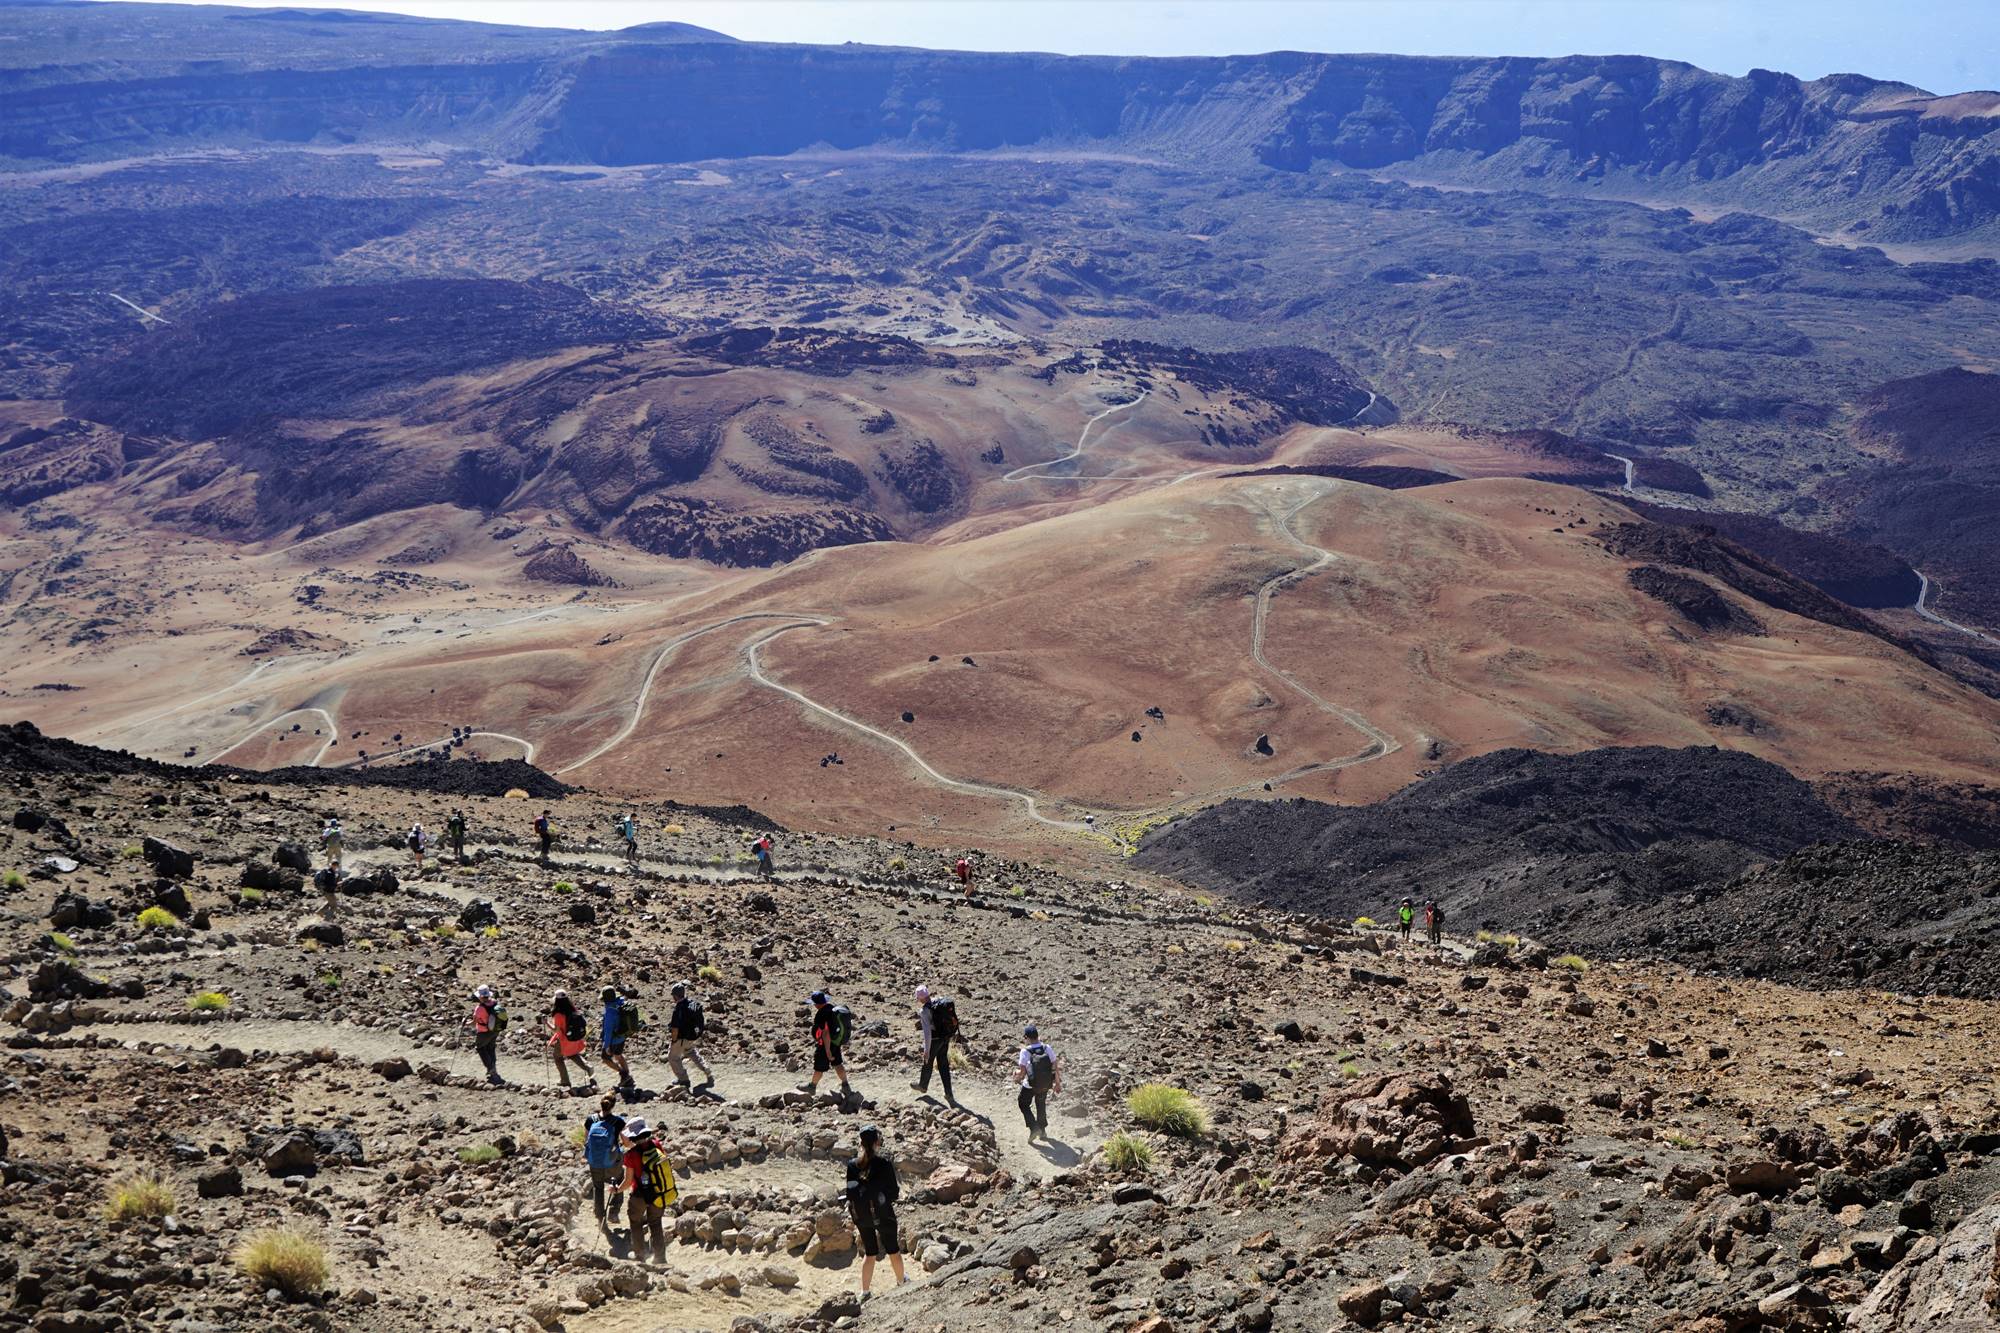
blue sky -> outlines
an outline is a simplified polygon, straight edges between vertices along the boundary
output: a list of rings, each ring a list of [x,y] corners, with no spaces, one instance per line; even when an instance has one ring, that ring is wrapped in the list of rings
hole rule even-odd
[[[747,39],[831,43],[845,41],[968,49],[1157,55],[1229,54],[1279,49],[1485,55],[1641,54],[1680,59],[1734,75],[1759,66],[1811,78],[1836,71],[1909,81],[1937,92],[2000,88],[2000,0],[1931,0],[1909,5],[1848,0],[1270,0],[348,0],[343,7],[558,27],[613,28],[673,18]],[[309,7],[312,0],[249,0],[259,4]]]

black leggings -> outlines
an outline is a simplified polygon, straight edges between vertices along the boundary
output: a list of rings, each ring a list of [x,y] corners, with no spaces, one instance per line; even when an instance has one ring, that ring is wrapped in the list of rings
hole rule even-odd
[[[934,1070],[939,1078],[947,1101],[954,1101],[949,1053],[950,1036],[937,1032],[933,1036],[920,1073],[919,1091],[927,1091]]]
[[[1017,1101],[1027,1127],[1032,1131],[1046,1133],[1047,1127],[1047,1090],[1038,1090],[1027,1084],[1022,1084]]]

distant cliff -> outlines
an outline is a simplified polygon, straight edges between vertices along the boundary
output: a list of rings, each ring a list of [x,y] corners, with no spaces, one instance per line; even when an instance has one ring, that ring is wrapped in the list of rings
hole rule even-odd
[[[1214,167],[1381,170],[1440,183],[1638,198],[1761,211],[1861,239],[1905,240],[2000,233],[2000,93],[1934,96],[1909,86],[1842,74],[1811,82],[1762,70],[1738,79],[1647,57],[1443,58],[1285,53],[1212,59],[1071,57],[745,43],[677,26],[603,34],[347,16],[154,7],[0,5],[0,157],[38,165],[208,145],[444,142],[527,161],[615,164],[694,161],[825,148],[960,152],[1032,146],[1132,153]]]

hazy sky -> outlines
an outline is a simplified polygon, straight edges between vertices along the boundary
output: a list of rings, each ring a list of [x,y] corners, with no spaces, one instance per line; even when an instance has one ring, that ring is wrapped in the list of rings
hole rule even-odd
[[[1286,49],[1434,54],[1642,54],[1680,59],[1734,75],[1762,66],[1810,78],[1836,71],[1909,81],[1937,92],[2000,88],[2000,0],[1869,0],[1331,0],[351,0],[341,7],[558,27],[615,28],[664,19],[680,20],[747,39],[831,43],[845,41],[968,49],[1120,54],[1205,55]],[[311,7],[310,0],[246,0],[254,4]]]

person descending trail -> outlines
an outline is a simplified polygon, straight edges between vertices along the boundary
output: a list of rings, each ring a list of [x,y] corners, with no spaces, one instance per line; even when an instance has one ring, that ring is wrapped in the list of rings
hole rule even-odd
[[[1407,944],[1411,937],[1414,914],[1412,902],[1408,897],[1402,900],[1398,913],[1398,924],[1400,941]]]
[[[421,875],[423,869],[425,853],[429,840],[428,835],[421,822],[412,825],[405,838],[405,844],[414,857],[416,872]]]
[[[621,1138],[626,1124],[625,1119],[615,1113],[618,1097],[615,1091],[601,1097],[598,1111],[585,1119],[583,1151],[590,1171],[594,1212],[600,1226],[616,1220],[622,1198],[623,1167]],[[607,1220],[606,1186],[610,1189],[609,1216]]]
[[[677,982],[671,988],[674,1007],[668,1023],[669,1033],[668,1059],[671,1070],[680,1087],[690,1090],[691,1084],[683,1061],[690,1060],[704,1073],[703,1087],[713,1087],[715,1080],[712,1071],[698,1045],[705,1031],[705,1016],[701,1003],[690,997],[686,985]]]
[[[475,1049],[486,1072],[489,1084],[500,1087],[504,1082],[497,1069],[497,1049],[499,1040],[508,1023],[508,1016],[493,987],[482,985],[475,992],[474,1008],[463,1025],[473,1033]]]
[[[814,1071],[808,1083],[800,1085],[800,1090],[816,1094],[822,1077],[829,1071],[838,1072],[843,1100],[851,1100],[852,1092],[844,1062],[844,1049],[852,1036],[852,1013],[844,1006],[835,1006],[826,991],[814,991],[809,998],[814,1010],[811,1022],[811,1032],[814,1044]]]
[[[327,866],[335,875],[339,874],[344,846],[344,833],[338,818],[330,816],[323,826],[320,837],[323,851],[327,859]]]
[[[633,1117],[625,1122],[624,1186],[631,1253],[636,1260],[665,1263],[664,1219],[668,1209],[678,1201],[678,1191],[670,1165],[643,1117]]]
[[[753,850],[757,861],[759,878],[770,879],[774,873],[773,860],[774,843],[770,835],[766,833],[761,835],[754,845]]]
[[[465,845],[467,834],[467,822],[462,811],[454,809],[445,826],[446,837],[453,850],[457,864],[465,864]]]
[[[1430,900],[1425,903],[1424,914],[1425,924],[1429,943],[1435,948],[1441,947],[1441,936],[1444,913],[1434,900]]]
[[[554,830],[549,811],[545,809],[533,822],[533,830],[539,842],[539,858],[545,864],[549,859],[554,838]]]
[[[565,1090],[571,1088],[568,1065],[573,1061],[586,1082],[594,1087],[596,1082],[594,1074],[583,1054],[587,1044],[587,1024],[566,990],[557,989],[553,996],[548,1017],[549,1033],[548,1045],[560,1084]]]
[[[620,815],[616,823],[617,830],[622,838],[624,854],[627,861],[636,865],[639,860],[638,833],[638,822],[634,813],[627,812]]]
[[[972,897],[972,886],[973,868],[972,863],[968,857],[960,856],[951,870],[966,898]]]
[[[1026,1044],[1019,1053],[1014,1078],[1020,1089],[1017,1102],[1032,1141],[1039,1137],[1046,1140],[1048,1127],[1047,1100],[1050,1094],[1060,1092],[1062,1084],[1062,1060],[1053,1048],[1040,1040],[1037,1025],[1029,1024],[1024,1029]]]
[[[946,1103],[956,1107],[951,1075],[950,1043],[958,1035],[959,1027],[954,1001],[947,997],[933,997],[926,985],[917,985],[914,993],[917,1006],[916,1022],[922,1041],[920,1077],[910,1086],[920,1093],[926,1093],[934,1069],[939,1077]]]
[[[637,1090],[624,1051],[629,1036],[637,1031],[639,1014],[636,1005],[629,1005],[616,988],[607,985],[599,992],[603,1007],[600,1026],[601,1062],[617,1074],[620,1089],[628,1093]]]
[[[860,1131],[860,1152],[846,1164],[844,1192],[850,1215],[864,1253],[860,1274],[860,1293],[865,1300],[870,1294],[876,1260],[887,1255],[898,1286],[906,1283],[898,1225],[894,1207],[901,1194],[894,1161],[882,1151],[880,1130],[871,1124]]]

